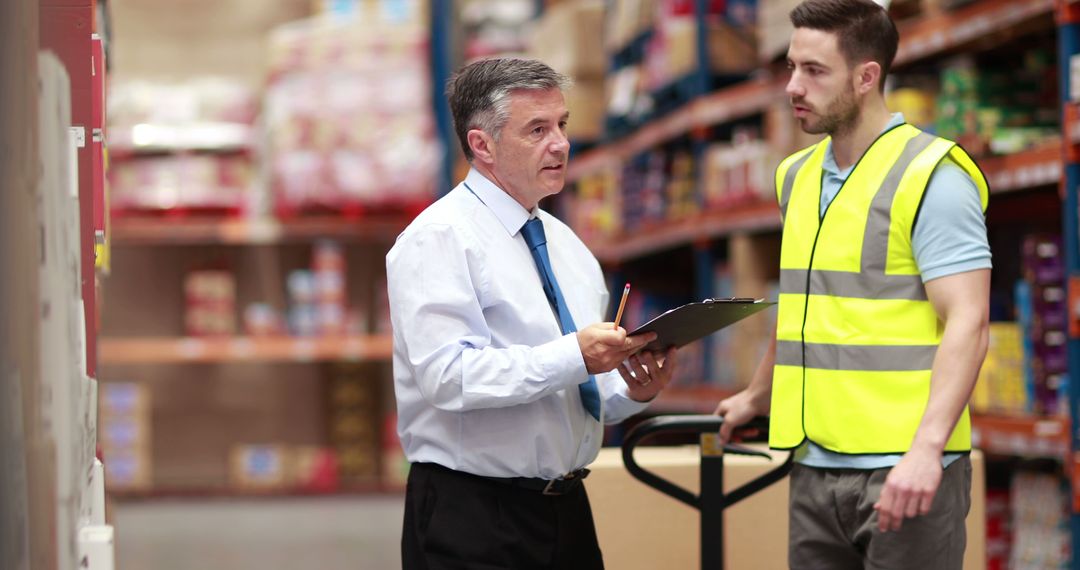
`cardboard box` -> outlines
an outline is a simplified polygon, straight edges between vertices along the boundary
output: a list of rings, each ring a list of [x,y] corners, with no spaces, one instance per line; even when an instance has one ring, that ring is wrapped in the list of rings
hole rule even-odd
[[[578,80],[571,89],[566,92],[565,97],[567,106],[570,116],[567,126],[567,136],[572,141],[593,141],[599,139],[603,133],[605,112],[607,103],[603,78]]]
[[[755,40],[750,33],[722,22],[710,22],[707,27],[708,35],[707,47],[710,67],[714,73],[745,73],[757,68]],[[697,48],[697,24],[693,18],[679,18],[666,21],[662,28],[664,47],[666,51],[666,73],[671,80],[677,79],[696,70],[698,65]]]
[[[612,54],[624,48],[653,25],[653,18],[656,11],[654,0],[612,0],[609,7],[605,25],[606,34],[602,34],[607,54]]]
[[[790,20],[790,12],[803,0],[758,0],[758,38],[757,50],[759,61],[768,62],[778,58],[782,59],[787,51],[793,29]]]
[[[624,570],[670,568],[700,568],[700,519],[697,511],[635,480],[624,467],[619,448],[604,448],[590,468],[593,473],[585,480],[606,567]],[[729,508],[725,514],[725,569],[734,570],[787,567],[788,511],[788,478]],[[641,466],[695,493],[700,489],[699,450],[697,446],[640,448],[634,454]],[[971,455],[973,465],[972,504],[967,521],[967,550],[964,561],[964,569],[985,569],[985,482],[982,453],[975,451]],[[724,488],[730,491],[783,461],[784,453],[769,451],[775,462],[758,458],[730,455],[725,457]]]
[[[546,63],[557,71],[577,80],[584,78],[602,78],[607,71],[607,60],[603,47],[602,34],[598,32],[603,29],[604,16],[603,1],[589,0],[581,2],[569,2],[548,7],[533,28],[530,40],[529,55]]]
[[[98,425],[98,440],[104,452],[147,450],[151,449],[151,427],[150,416],[127,416],[105,417],[101,418]]]
[[[151,395],[149,387],[144,384],[133,382],[102,382],[99,388],[99,414],[102,421],[115,417],[149,417],[151,413]]]
[[[243,489],[276,489],[285,487],[290,481],[289,470],[290,460],[290,451],[286,446],[278,445],[237,445],[232,448],[229,458],[229,481],[232,486]]]
[[[149,449],[134,448],[130,450],[115,450],[103,452],[105,481],[106,488],[111,490],[128,489],[148,489],[153,485],[152,468],[152,457]]]

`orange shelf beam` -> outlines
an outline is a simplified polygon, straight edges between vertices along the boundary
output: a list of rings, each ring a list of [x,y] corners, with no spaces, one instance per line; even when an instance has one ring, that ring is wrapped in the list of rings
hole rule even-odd
[[[916,20],[907,25],[901,25],[899,31],[901,40],[893,65],[902,65],[960,47],[1000,31],[1009,29],[1037,17],[1054,13],[1056,0],[981,0],[961,9],[937,14]]]
[[[181,245],[220,244],[235,245],[270,244],[288,241],[308,241],[320,238],[334,238],[352,241],[371,241],[392,242],[411,220],[408,215],[349,218],[327,216],[304,218],[282,222],[273,219],[255,220],[211,218],[172,219],[159,217],[119,217],[112,220],[111,237],[115,245]]]
[[[989,453],[1001,455],[1041,458],[1064,459],[1070,455],[1070,422],[1066,418],[1049,417],[1045,418],[1031,417],[1015,417],[972,414],[972,446]]]
[[[780,227],[779,207],[773,202],[769,201],[744,206],[720,213],[710,213],[645,228],[635,232],[602,239],[586,240],[588,246],[601,263],[614,263],[700,241],[705,241],[739,231],[757,231],[774,230]]]
[[[1060,139],[1052,139],[1036,148],[1010,155],[982,158],[976,160],[986,176],[992,193],[1006,193],[1059,183],[1063,175],[1062,146]]]
[[[207,338],[186,337],[174,338],[102,338],[100,348],[101,363],[108,365],[209,363],[350,361],[388,361],[392,356],[392,338],[388,335],[371,335],[373,336],[296,338],[290,337],[241,337]]]

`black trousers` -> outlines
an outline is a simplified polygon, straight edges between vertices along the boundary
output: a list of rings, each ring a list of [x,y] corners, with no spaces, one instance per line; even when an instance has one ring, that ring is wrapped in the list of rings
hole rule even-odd
[[[405,570],[603,570],[603,564],[587,494],[583,484],[563,495],[552,496],[426,463],[413,464],[408,478],[402,540],[402,563]]]

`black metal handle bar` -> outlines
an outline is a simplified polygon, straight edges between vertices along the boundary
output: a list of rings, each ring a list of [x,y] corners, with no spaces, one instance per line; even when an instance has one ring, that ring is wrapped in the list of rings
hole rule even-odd
[[[665,416],[650,418],[635,426],[627,435],[622,447],[623,461],[628,471],[636,478],[646,484],[696,509],[701,510],[701,497],[643,468],[635,461],[633,453],[638,444],[647,438],[662,433],[694,433],[698,434],[718,432],[723,422],[723,418],[715,415],[686,415],[684,416]],[[791,471],[793,455],[789,454],[788,458],[780,465],[724,495],[722,501],[723,509],[728,507],[782,479]],[[725,453],[759,456],[771,459],[771,455],[763,452],[737,445],[729,444],[724,446]],[[759,416],[738,429],[768,429],[768,419]]]

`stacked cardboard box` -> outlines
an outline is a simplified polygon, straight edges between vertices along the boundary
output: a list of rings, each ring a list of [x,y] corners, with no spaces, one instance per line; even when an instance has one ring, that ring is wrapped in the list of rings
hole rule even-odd
[[[106,485],[111,489],[148,489],[152,484],[151,392],[146,385],[127,382],[106,382],[99,386],[98,438],[102,451],[106,472]]]
[[[605,74],[607,67],[601,36],[597,31],[602,28],[604,9],[603,2],[596,0],[587,0],[559,3],[546,9],[541,17],[537,20],[531,36],[529,55],[546,63],[559,72],[571,78],[575,84],[566,94],[570,119],[567,126],[567,136],[573,141],[595,141],[602,134],[604,114],[606,108],[605,85]]]
[[[1030,235],[1024,239],[1022,251],[1022,270],[1024,278],[1017,286],[1016,303],[1019,319],[1024,331],[1024,364],[1030,412],[1041,414],[1067,414],[1065,385],[1068,381],[1068,367],[1066,346],[1068,317],[1064,284],[1064,267],[1060,235]]]
[[[1051,473],[1019,472],[1013,476],[1011,487],[1012,541],[1010,555],[1010,569],[1063,569],[1069,567],[1070,551],[1068,504],[1065,482],[1059,475]]]
[[[755,130],[737,130],[730,143],[713,143],[706,149],[701,177],[702,201],[706,210],[722,211],[743,204],[775,201],[775,186],[773,174],[782,157],[774,149],[773,145],[760,138]]]
[[[789,16],[790,12],[803,0],[758,0],[757,54],[759,61],[767,62],[783,58],[787,51],[793,29]]]
[[[236,334],[236,279],[231,272],[219,270],[195,270],[186,275],[184,286],[185,296],[185,322],[187,334],[193,336],[218,336]]]
[[[1012,322],[995,322],[990,324],[988,350],[972,395],[971,406],[974,411],[1004,414],[1025,414],[1028,408],[1028,399],[1024,381],[1023,362],[1023,330],[1019,323]]]
[[[619,232],[621,225],[620,211],[622,198],[619,185],[619,170],[611,168],[597,173],[584,176],[577,182],[576,191],[563,193],[563,197],[568,204],[564,209],[568,214],[570,224],[578,235],[586,242],[611,237]]]
[[[229,459],[229,481],[232,488],[245,491],[273,491],[290,490],[304,492],[333,492],[339,489],[336,455],[332,449],[309,445],[264,444],[239,444],[231,449]]]
[[[1053,65],[1052,55],[1041,50],[1022,51],[1013,67],[1012,61],[1000,62],[992,67],[981,65],[970,57],[959,57],[943,68],[940,78],[941,90],[937,100],[936,127],[938,135],[961,143],[970,152],[978,154],[988,151],[1003,154],[1021,151],[1056,136],[1060,130],[1057,103],[1056,70]]]
[[[351,212],[374,208],[414,208],[431,200],[443,150],[436,137],[431,92],[426,2],[374,2],[385,9],[369,9],[370,19],[322,18],[292,23],[275,29],[270,38],[270,73],[265,102],[270,177],[276,211],[283,216],[315,211]]]
[[[329,399],[328,412],[330,445],[336,452],[339,464],[339,476],[344,483],[365,483],[376,481],[379,475],[379,458],[382,441],[379,436],[381,405],[378,377],[371,368],[358,364],[343,363],[332,366],[329,381]]]

